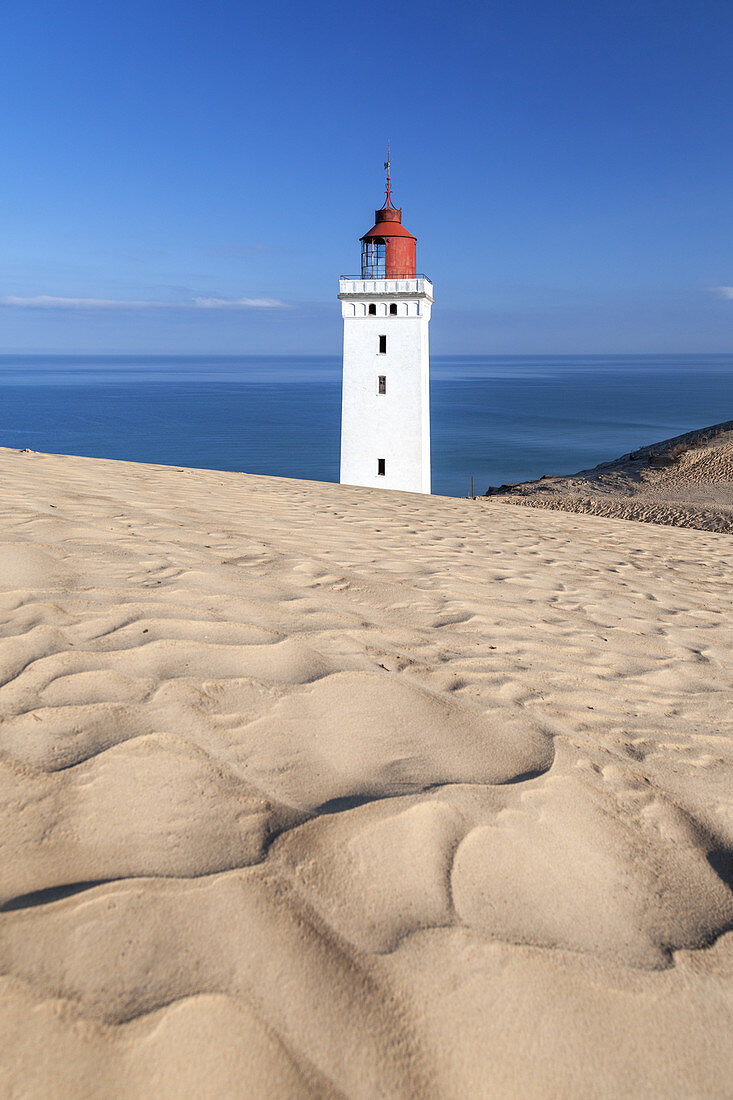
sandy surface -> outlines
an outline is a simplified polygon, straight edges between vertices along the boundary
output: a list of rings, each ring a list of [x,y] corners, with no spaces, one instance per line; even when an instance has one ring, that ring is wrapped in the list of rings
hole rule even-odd
[[[729,421],[653,444],[591,469],[567,476],[545,476],[540,480],[490,489],[487,495],[497,501],[712,531],[733,533],[733,422]]]
[[[733,964],[731,676],[733,541],[725,535],[504,506],[265,478],[0,451],[0,815],[0,1091],[11,1097],[225,1097],[721,1097],[733,1095]]]

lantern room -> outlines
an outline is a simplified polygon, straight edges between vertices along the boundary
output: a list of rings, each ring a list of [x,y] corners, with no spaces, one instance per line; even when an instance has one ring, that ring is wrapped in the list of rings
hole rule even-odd
[[[388,172],[385,204],[382,208],[375,211],[375,225],[362,237],[361,270],[362,278],[376,278],[415,277],[416,238],[401,224],[402,211],[394,206],[391,197],[391,184],[388,161],[385,165]]]

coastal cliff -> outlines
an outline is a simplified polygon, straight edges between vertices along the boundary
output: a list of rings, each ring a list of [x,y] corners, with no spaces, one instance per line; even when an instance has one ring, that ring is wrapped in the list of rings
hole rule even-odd
[[[546,475],[540,480],[488,488],[485,496],[508,503],[720,532],[733,532],[733,420],[697,430],[635,450],[618,458],[572,475]]]

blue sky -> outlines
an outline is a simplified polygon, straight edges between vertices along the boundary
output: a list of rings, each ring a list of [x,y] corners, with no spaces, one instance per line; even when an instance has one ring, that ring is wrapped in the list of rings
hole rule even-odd
[[[392,144],[394,193],[408,228],[418,236],[418,267],[436,283],[431,345],[435,353],[685,352],[733,350],[733,64],[733,4],[728,0],[619,0],[614,5],[574,0],[499,0],[495,4],[282,2],[269,5],[238,0],[129,0],[124,5],[28,0],[3,11],[0,134],[4,165],[0,222],[4,259],[0,274],[0,351],[95,352],[340,353],[336,277],[358,270],[359,240],[381,201],[386,140]]]

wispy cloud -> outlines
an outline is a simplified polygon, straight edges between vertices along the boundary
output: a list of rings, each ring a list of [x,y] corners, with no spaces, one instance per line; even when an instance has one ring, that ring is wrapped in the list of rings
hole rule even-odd
[[[196,308],[215,309],[237,309],[260,308],[281,308],[286,304],[277,299],[261,298],[263,299],[231,299],[209,298],[195,298],[193,304]]]
[[[8,296],[0,298],[0,305],[6,307],[52,309],[111,309],[130,308],[135,309],[155,307],[161,304],[155,302],[82,298],[61,297],[46,295],[40,295],[32,297],[26,297]]]
[[[5,296],[0,298],[0,307],[32,309],[83,310],[195,309],[261,309],[286,308],[286,303],[274,298],[241,298],[237,299],[197,297],[191,300],[177,302],[61,297],[46,295],[40,295],[31,297]]]
[[[717,296],[723,299],[733,300],[733,286],[719,286],[711,288],[711,289]]]

